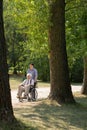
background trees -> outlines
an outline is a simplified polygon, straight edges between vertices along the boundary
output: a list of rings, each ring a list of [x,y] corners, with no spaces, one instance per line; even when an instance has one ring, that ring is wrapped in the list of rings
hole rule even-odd
[[[70,75],[71,81],[76,82],[82,82],[83,78],[83,58],[84,54],[86,51],[86,38],[83,38],[84,33],[83,32],[82,22],[83,23],[82,17],[83,13],[86,8],[87,4],[87,2],[83,0],[82,2],[82,0],[76,1],[72,1],[72,0],[70,1],[66,0],[66,38],[67,48],[68,58],[70,71]],[[80,73],[80,77],[79,75]]]
[[[49,71],[48,72],[44,79],[44,75],[46,75],[46,70],[50,70],[49,69],[48,60],[48,46],[47,25],[48,9],[46,1],[36,1],[30,0],[32,1],[27,1],[21,0],[21,2],[19,2],[15,0],[16,1],[11,1],[11,4],[8,0],[7,3],[5,0],[4,11],[5,24],[6,34],[7,34],[6,37],[8,45],[8,63],[11,69],[12,68],[16,68],[16,70],[20,70],[23,72],[25,72],[29,64],[29,62],[34,62],[39,72],[39,78],[43,80],[49,80]],[[9,40],[8,31],[11,36],[10,41]],[[11,27],[12,25],[13,27],[11,31],[10,32]],[[43,66],[43,60],[45,64]],[[12,10],[10,14],[10,12],[11,8]],[[42,73],[42,69],[44,69],[44,70]],[[12,57],[14,54],[14,58]],[[11,20],[8,19],[11,18]],[[5,21],[10,21],[8,22]],[[43,68],[41,69],[38,68]],[[9,6],[6,6],[7,5]],[[7,17],[8,16],[10,17]]]
[[[27,1],[21,0],[20,2],[16,0],[12,1],[6,0],[7,1],[4,0],[4,14],[5,24],[6,40],[8,44],[8,59],[9,69],[13,70],[15,73],[19,71],[25,72],[28,67],[29,62],[31,62],[31,58],[34,63],[35,63],[35,67],[40,69],[39,70],[39,79],[44,80],[43,75],[45,75],[45,71],[49,70],[49,57],[48,50],[49,52],[48,45],[48,35],[47,31],[50,23],[48,22],[49,14],[49,7],[46,0],[39,1],[33,0],[30,1],[26,0]],[[72,82],[82,82],[83,78],[83,54],[86,50],[86,41],[85,32],[86,24],[84,24],[86,16],[85,15],[87,2],[83,0],[73,1],[66,0],[66,8],[65,6],[66,13],[65,11],[66,16],[65,20],[66,26],[66,41],[67,49],[68,59],[70,74],[70,78]],[[45,77],[45,81],[49,80],[49,71],[48,71],[47,76],[46,74],[47,80]],[[43,65],[43,61],[45,61],[44,63]],[[84,16],[84,21],[83,19]],[[43,72],[41,71],[44,70]],[[80,72],[80,77],[79,75]]]

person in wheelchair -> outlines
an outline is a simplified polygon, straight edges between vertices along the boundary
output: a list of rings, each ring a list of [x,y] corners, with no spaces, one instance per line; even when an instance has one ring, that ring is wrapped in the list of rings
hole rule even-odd
[[[26,77],[27,77],[18,87],[17,99],[18,97],[19,99],[22,98],[23,100],[23,98],[26,99],[27,99],[27,96],[29,92],[31,85],[33,88],[34,84],[34,80],[32,78],[32,74],[30,73],[28,73]],[[24,96],[22,97],[22,93],[24,92]]]

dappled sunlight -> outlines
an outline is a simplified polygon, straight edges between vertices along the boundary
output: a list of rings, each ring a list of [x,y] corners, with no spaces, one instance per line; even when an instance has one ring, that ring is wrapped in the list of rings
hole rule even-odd
[[[13,85],[12,87],[11,85],[12,89],[12,103],[14,111],[14,114],[17,119],[23,121],[21,122],[28,126],[30,125],[32,128],[31,130],[35,129],[36,130],[72,130],[82,130],[86,128],[87,128],[87,122],[86,124],[87,116],[87,97],[83,95],[80,93],[81,85],[77,85],[77,87],[74,85],[72,85],[73,89],[73,94],[75,99],[77,103],[76,105],[68,105],[70,104],[65,105],[61,105],[59,104],[55,101],[48,100],[47,97],[49,93],[50,89],[49,87],[49,83],[42,83],[38,84],[38,88],[37,89],[38,93],[38,97],[39,97],[37,101],[33,102],[27,102],[25,99],[23,102],[19,102],[17,98],[16,99],[17,90],[18,89],[14,90],[13,86],[17,87],[17,86],[21,81],[23,79],[19,78],[16,83],[16,81],[15,78],[11,78],[11,81]],[[33,127],[34,125],[34,129]]]
[[[16,117],[22,119],[24,123],[29,122],[32,124],[33,124],[38,127],[38,130],[44,130],[42,129],[52,130],[50,129],[55,130],[53,129],[58,130],[56,129],[64,130],[62,129],[67,130],[67,129],[74,130],[84,130],[82,129],[87,128],[87,122],[86,124],[87,117],[87,113],[86,109],[84,109],[83,105],[81,105],[82,103],[82,101],[80,102],[81,104],[79,105],[80,104],[73,105],[64,105],[60,106],[55,102],[53,103],[48,100],[44,100],[40,101],[32,103],[27,103],[23,104],[23,102],[21,106],[16,108],[16,105],[14,108],[14,112]],[[83,99],[85,97],[80,97],[80,98],[78,97],[77,101],[81,98]],[[87,102],[87,98],[86,97],[85,102],[86,102]],[[87,103],[86,103],[86,107],[87,107]]]

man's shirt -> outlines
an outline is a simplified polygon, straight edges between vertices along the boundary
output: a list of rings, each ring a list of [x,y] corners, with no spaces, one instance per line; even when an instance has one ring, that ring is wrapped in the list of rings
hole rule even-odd
[[[33,69],[29,69],[27,70],[27,74],[30,73],[32,74],[32,78],[36,83],[38,75],[38,74],[36,69],[34,67]]]
[[[34,80],[32,79],[26,79],[19,85],[27,86],[34,85]]]

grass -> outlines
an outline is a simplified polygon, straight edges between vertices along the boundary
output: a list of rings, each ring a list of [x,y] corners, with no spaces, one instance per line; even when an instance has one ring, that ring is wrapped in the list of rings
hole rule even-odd
[[[72,85],[76,85],[77,86],[82,85],[82,83],[72,83]]]
[[[17,89],[18,85],[23,81],[23,76],[19,76],[15,75],[14,76],[10,76],[10,83],[11,89]],[[37,86],[40,87],[50,87],[50,83],[48,82],[44,82],[38,81],[38,82]],[[72,85],[76,85],[77,86],[82,85],[82,83],[72,83]]]
[[[23,81],[23,76],[19,76],[15,75],[14,76],[10,76],[10,83],[11,89],[17,89],[18,85]],[[50,84],[49,83],[45,83],[40,81],[39,80],[37,86],[40,87],[50,87]]]
[[[10,85],[11,89],[17,89],[18,85],[21,83],[23,78],[15,75],[13,76],[11,76],[10,79]]]
[[[14,105],[13,106],[14,114],[17,120],[17,121],[13,123],[10,125],[5,125],[0,123],[0,130],[87,130],[87,97],[82,95],[78,92],[79,93],[74,93],[74,96],[77,103],[76,105],[62,105],[62,106],[56,103],[57,102],[52,102],[48,100],[44,100],[33,102],[28,102],[18,103]],[[22,78],[13,77],[13,79],[11,76],[10,81],[12,89],[14,89],[16,85],[17,85],[21,82]],[[45,86],[45,84],[41,83],[39,84],[43,86]],[[46,84],[46,86],[48,85],[49,87],[49,84]]]
[[[76,105],[65,105],[61,106],[54,102],[55,103],[52,103],[48,100],[39,101],[38,103],[32,103],[32,105],[29,103],[21,104],[21,106],[15,107],[14,108],[15,116],[19,119],[21,119],[24,124],[33,126],[39,130],[86,130],[87,128],[87,98],[85,97],[81,97],[81,96],[78,98],[79,93],[76,98],[76,101],[79,103]],[[84,104],[82,103],[85,102]],[[29,124],[26,123],[28,122]]]

